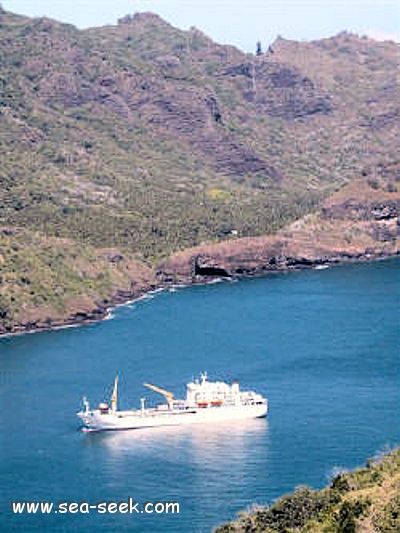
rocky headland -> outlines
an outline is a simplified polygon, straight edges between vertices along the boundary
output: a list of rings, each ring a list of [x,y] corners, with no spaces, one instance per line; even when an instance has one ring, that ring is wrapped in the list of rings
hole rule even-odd
[[[175,253],[167,260],[151,268],[130,259],[117,250],[105,250],[95,263],[97,270],[112,270],[114,287],[103,300],[75,297],[67,307],[64,316],[51,318],[49,308],[41,315],[37,309],[31,309],[24,319],[6,328],[0,329],[1,333],[28,332],[74,324],[82,324],[105,318],[110,308],[142,296],[150,291],[179,284],[188,285],[206,283],[216,279],[238,279],[255,276],[263,276],[273,272],[325,267],[346,263],[384,259],[400,254],[400,193],[387,186],[387,180],[378,179],[375,172],[373,180],[367,175],[355,180],[327,199],[319,211],[306,216],[274,234],[269,236],[235,239],[220,243],[202,245]],[[395,182],[399,175],[399,166],[381,169],[381,174],[390,175],[390,183]]]
[[[400,196],[399,192],[380,188],[379,182],[366,176],[362,176],[327,199],[319,211],[308,215],[270,236],[238,239],[222,243],[199,246],[176,253],[157,268],[156,276],[162,283],[194,283],[214,276],[221,277],[241,277],[261,275],[276,271],[310,268],[343,263],[387,258],[400,253]],[[399,166],[389,169],[384,169],[386,173],[391,172],[393,181],[399,178]]]

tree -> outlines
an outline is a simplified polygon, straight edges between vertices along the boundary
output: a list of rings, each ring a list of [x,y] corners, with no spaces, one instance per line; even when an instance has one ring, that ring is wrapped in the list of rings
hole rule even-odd
[[[262,48],[261,43],[259,40],[256,44],[256,55],[258,56],[262,55]]]

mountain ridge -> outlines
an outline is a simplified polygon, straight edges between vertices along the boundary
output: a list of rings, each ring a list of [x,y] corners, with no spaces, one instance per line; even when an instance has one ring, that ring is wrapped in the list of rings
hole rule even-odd
[[[326,236],[346,231],[347,239],[336,237],[336,258],[384,257],[398,252],[398,142],[399,88],[395,78],[400,49],[393,43],[377,43],[345,33],[332,38],[303,44],[278,38],[262,56],[245,54],[233,46],[216,44],[199,30],[180,31],[152,13],[123,16],[117,25],[83,30],[45,18],[31,19],[0,10],[0,228],[0,330],[6,332],[47,327],[104,316],[107,307],[165,283],[167,279],[189,282],[207,280],[191,275],[193,262],[206,243],[214,245],[207,261],[247,275],[266,272],[265,263],[288,267],[285,259],[306,258],[301,245],[316,262]],[[389,218],[352,220],[348,207],[329,209],[324,203],[336,190],[351,191],[350,183],[362,183],[367,195],[388,206]],[[262,254],[250,247],[242,258],[243,240],[285,240],[279,257],[264,246]],[[227,247],[234,260],[229,265],[221,253]],[[182,253],[187,259],[177,268],[175,254]]]

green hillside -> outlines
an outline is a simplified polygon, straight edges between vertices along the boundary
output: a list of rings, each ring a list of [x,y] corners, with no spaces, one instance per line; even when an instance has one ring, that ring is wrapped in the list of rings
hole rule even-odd
[[[378,533],[395,533],[400,531],[400,449],[374,461],[369,461],[366,467],[359,469],[352,473],[342,473],[335,477],[328,488],[316,491],[306,487],[300,487],[293,494],[285,496],[268,508],[259,508],[249,513],[242,513],[237,521],[219,527],[214,533]]]
[[[330,39],[308,43],[298,43],[279,39],[261,56],[246,55],[233,47],[217,45],[195,28],[183,33],[149,12],[125,17],[116,25],[82,31],[46,18],[30,19],[0,10],[0,332],[33,321],[31,312],[49,323],[74,316],[70,304],[79,293],[85,302],[85,312],[114,297],[118,291],[136,293],[131,287],[141,283],[146,269],[146,286],[154,281],[148,267],[154,267],[175,252],[193,246],[236,238],[270,234],[318,208],[327,196],[362,173],[373,173],[377,165],[392,165],[397,161],[399,100],[397,79],[398,46],[393,43],[379,43],[344,33]],[[114,263],[104,259],[103,249],[113,249],[123,257],[117,278]],[[102,266],[103,279],[94,281],[89,273],[94,262]],[[71,270],[74,255],[90,267]],[[132,265],[140,265],[137,277]]]

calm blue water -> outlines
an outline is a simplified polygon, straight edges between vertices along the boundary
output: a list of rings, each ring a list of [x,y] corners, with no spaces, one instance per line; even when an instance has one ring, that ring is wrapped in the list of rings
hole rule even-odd
[[[400,260],[277,275],[261,279],[199,287],[168,293],[118,309],[113,320],[90,326],[0,340],[0,530],[78,531],[207,532],[253,502],[266,503],[304,483],[316,487],[326,484],[335,468],[352,468],[364,463],[366,458],[400,442]],[[120,373],[122,407],[137,404],[144,391],[141,385],[146,380],[182,394],[186,382],[205,369],[211,378],[239,379],[243,387],[252,387],[270,398],[270,418],[231,425],[85,435],[77,431],[75,414],[84,393],[97,402],[109,393],[116,371]],[[141,503],[148,501],[179,501],[180,515],[82,514],[12,515],[9,502],[18,500],[73,501],[123,501],[129,496]]]

